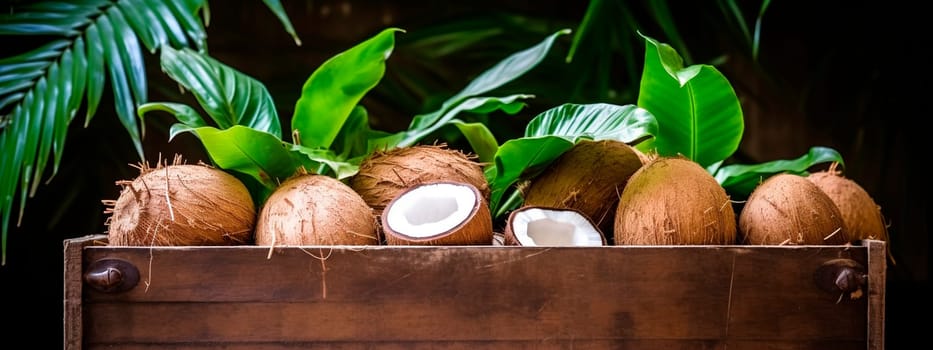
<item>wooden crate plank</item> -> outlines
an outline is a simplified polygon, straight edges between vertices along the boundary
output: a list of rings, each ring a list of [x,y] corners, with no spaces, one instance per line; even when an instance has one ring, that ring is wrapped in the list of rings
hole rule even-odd
[[[365,350],[479,350],[488,349],[531,350],[564,349],[585,350],[590,349],[599,350],[606,349],[629,350],[657,349],[674,350],[823,350],[827,349],[840,350],[862,350],[865,346],[863,342],[849,341],[821,341],[817,342],[773,341],[766,342],[756,341],[702,341],[680,340],[598,340],[584,339],[556,340],[544,339],[535,341],[476,341],[436,342],[325,342],[303,343],[276,342],[239,344],[221,343],[176,343],[142,344],[129,343],[121,344],[89,344],[88,349],[106,349],[119,348],[125,350],[148,350],[157,349],[190,350],[220,349],[231,350],[291,350],[298,349]]]
[[[266,247],[141,249],[94,247],[84,251],[89,261],[115,256],[136,263],[148,284],[117,295],[89,291],[85,299],[87,332],[95,342],[182,342],[191,340],[237,342],[276,341],[293,342],[373,340],[378,341],[413,341],[417,340],[456,341],[506,340],[529,341],[558,336],[570,339],[650,339],[774,341],[816,341],[865,342],[865,299],[838,303],[836,297],[816,288],[811,275],[822,262],[842,255],[865,262],[863,247],[693,247],[516,248],[512,247],[384,247],[334,249],[329,255],[321,248],[285,248],[266,260]]]
[[[876,240],[867,240],[862,242],[868,249],[867,265],[868,271],[868,289],[867,296],[868,300],[867,315],[867,325],[868,329],[867,340],[869,350],[884,350],[885,328],[885,288],[887,264],[889,260],[887,242]]]
[[[83,275],[83,248],[96,242],[107,239],[105,235],[90,235],[63,241],[64,265],[63,263],[64,276],[63,325],[63,344],[65,349],[80,349],[84,330],[82,321]]]

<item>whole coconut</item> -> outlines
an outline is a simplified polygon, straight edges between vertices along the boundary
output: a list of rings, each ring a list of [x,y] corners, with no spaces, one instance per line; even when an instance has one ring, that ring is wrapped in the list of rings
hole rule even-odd
[[[480,163],[476,162],[475,157],[442,145],[418,145],[374,152],[361,162],[358,173],[349,179],[349,186],[360,195],[369,206],[373,208],[378,217],[389,203],[402,192],[415,185],[440,181],[463,182],[473,185],[480,191],[484,200],[488,203],[490,190]]]
[[[747,200],[739,216],[739,229],[742,236],[741,243],[756,245],[832,245],[849,243],[850,239],[841,213],[829,196],[813,183],[803,176],[789,173],[781,173],[768,178],[754,189]]]
[[[553,162],[547,169],[533,179],[523,189],[524,205],[531,206],[572,209],[580,212],[594,222],[602,232],[611,232],[613,228],[614,216],[620,194],[631,176],[643,165],[641,153],[624,142],[613,140],[596,141],[584,140],[579,142]]]
[[[840,211],[850,238],[854,240],[871,239],[887,241],[888,237],[887,227],[884,222],[881,209],[865,189],[853,180],[844,176],[841,171],[837,170],[838,163],[833,163],[828,170],[819,171],[810,174],[806,177],[828,195]]]
[[[379,245],[379,240],[375,217],[372,210],[357,193],[344,183],[329,176],[314,174],[299,174],[283,182],[268,198],[259,213],[255,231],[256,244],[266,246],[329,245]]]
[[[734,244],[736,240],[736,225],[735,214],[729,196],[712,175],[696,162],[680,156],[664,157],[658,156],[646,163],[630,177],[621,194],[615,215],[614,237],[616,245],[723,245]]]
[[[171,165],[159,164],[155,169],[144,164],[139,166],[140,175],[132,181],[117,181],[123,188],[118,200],[103,202],[111,207],[105,212],[112,215],[107,219],[109,245],[124,246],[184,246],[248,244],[251,240],[256,217],[255,206],[245,185],[229,173],[203,164],[183,164],[178,156]]]

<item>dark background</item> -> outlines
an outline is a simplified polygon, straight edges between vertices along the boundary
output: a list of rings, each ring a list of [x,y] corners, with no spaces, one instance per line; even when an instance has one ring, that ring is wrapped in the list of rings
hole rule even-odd
[[[896,263],[888,266],[886,330],[887,347],[895,349],[929,340],[921,325],[928,309],[930,186],[922,167],[929,159],[930,77],[927,51],[932,43],[924,31],[929,21],[914,2],[830,2],[774,1],[764,18],[760,58],[756,63],[734,38],[710,25],[718,15],[712,1],[683,2],[671,8],[695,63],[717,62],[717,67],[731,81],[744,106],[746,131],[736,159],[750,163],[797,158],[814,145],[836,148],[846,160],[846,175],[861,184],[879,204],[889,224],[890,246]],[[208,39],[211,55],[264,83],[276,101],[284,130],[305,79],[326,59],[389,26],[405,29],[389,62],[385,81],[363,100],[377,129],[404,129],[411,118],[462,88],[473,76],[519,48],[530,47],[558,28],[575,28],[583,17],[586,3],[550,1],[466,1],[427,3],[392,1],[283,1],[304,45],[296,46],[261,1],[212,2]],[[103,200],[116,199],[120,190],[115,181],[133,178],[138,172],[131,165],[139,162],[124,129],[112,113],[105,96],[104,106],[86,129],[79,118],[71,126],[60,172],[28,200],[22,223],[9,232],[7,265],[0,267],[0,293],[5,321],[0,336],[2,344],[26,343],[31,348],[61,347],[63,287],[63,240],[106,231]],[[424,57],[412,38],[437,26],[468,18],[498,18],[504,14],[533,19],[536,32],[491,35],[481,48],[439,58]],[[186,133],[169,143],[165,131],[171,120],[147,122],[146,154],[150,162],[179,153],[190,162],[207,159],[199,143]],[[543,88],[515,120],[516,124],[562,102],[594,103],[603,97],[563,93],[551,86]],[[151,101],[178,101],[191,97],[180,95],[174,84],[160,73],[156,56],[148,56]],[[615,103],[634,103],[625,77],[619,77],[620,94],[603,99]],[[647,18],[641,32],[665,42],[668,38]],[[527,78],[561,82],[550,65]],[[400,83],[408,73],[430,89],[420,92]],[[500,134],[523,131],[503,123]],[[566,51],[569,37],[557,49]],[[641,46],[633,57],[643,56]]]

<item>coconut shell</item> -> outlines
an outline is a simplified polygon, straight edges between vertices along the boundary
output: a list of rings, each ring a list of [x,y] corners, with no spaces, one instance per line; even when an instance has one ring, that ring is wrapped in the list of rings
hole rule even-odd
[[[373,152],[361,162],[358,173],[349,179],[349,186],[360,195],[369,206],[373,208],[378,217],[391,200],[407,189],[415,185],[440,181],[462,182],[471,184],[479,190],[484,200],[489,201],[490,190],[481,165],[473,157],[458,150],[448,148],[444,145],[417,145],[413,146]]]
[[[599,237],[598,246],[605,246],[607,242],[605,235],[591,219],[576,209],[532,206],[525,205],[511,212],[506,221],[503,245],[514,246],[525,246],[523,239],[515,232],[521,215],[531,215],[536,217],[526,217],[524,230],[526,231],[525,239],[532,239],[533,224],[527,219],[539,220],[544,219],[552,220],[542,222],[544,227],[539,226],[537,230],[543,229],[551,235],[551,237],[544,236],[544,241],[563,241],[573,236],[573,241],[565,244],[549,244],[554,246],[596,246],[596,240],[579,240],[580,236],[587,232],[591,234],[590,238]],[[572,230],[567,226],[577,226]],[[538,239],[533,239],[532,243],[537,243]],[[559,230],[562,225],[565,230]],[[560,233],[559,237],[554,233]],[[544,246],[548,244],[539,244]]]
[[[141,166],[141,174],[132,181],[117,181],[123,188],[117,201],[103,201],[113,207],[106,212],[112,215],[107,220],[109,245],[122,246],[195,246],[247,244],[251,242],[256,218],[255,206],[245,185],[229,173],[203,164],[180,164],[177,157],[176,162],[170,165],[160,165],[153,169],[145,165]]]
[[[387,245],[492,245],[494,241],[492,218],[490,210],[480,191],[472,184],[444,181],[418,184],[404,190],[387,205],[380,219],[383,232]],[[422,208],[414,205],[410,208],[399,205],[400,201],[410,199],[409,194],[424,187],[438,184],[444,186],[449,185],[462,186],[473,193],[472,200],[468,204],[468,213],[463,220],[449,229],[429,236],[416,236],[403,230],[393,227],[390,222],[390,217],[393,210],[416,210],[421,212],[435,210],[437,206]],[[424,201],[426,205],[436,204],[435,199]],[[437,198],[442,198],[450,193],[437,193]],[[428,215],[439,217],[445,216],[441,212]],[[404,213],[405,218],[410,216]],[[428,222],[420,224],[431,224]]]
[[[734,244],[736,239],[736,225],[735,214],[728,195],[711,174],[694,161],[681,157],[656,157],[633,174],[622,192],[615,215],[614,237],[616,245],[723,245]]]
[[[623,142],[614,140],[604,140],[598,141],[582,140],[558,158],[543,172],[531,180],[529,184],[523,188],[524,205],[557,208],[565,208],[577,210],[591,219],[602,232],[612,232],[615,212],[620,194],[631,176],[643,165],[642,160],[645,155]]]
[[[828,195],[840,211],[850,238],[855,240],[870,239],[887,241],[888,237],[887,227],[884,223],[883,216],[880,208],[866,190],[855,181],[842,175],[842,173],[833,169],[810,173],[807,178]]]
[[[256,227],[256,244],[266,246],[331,245],[378,245],[379,241],[376,219],[372,210],[357,193],[344,183],[329,176],[314,174],[301,174],[291,178],[282,183],[268,198],[260,211]]]
[[[770,177],[756,187],[748,198],[739,216],[739,229],[742,237],[740,243],[755,245],[835,245],[848,243],[850,239],[840,211],[827,194],[813,183],[801,175],[782,173]]]

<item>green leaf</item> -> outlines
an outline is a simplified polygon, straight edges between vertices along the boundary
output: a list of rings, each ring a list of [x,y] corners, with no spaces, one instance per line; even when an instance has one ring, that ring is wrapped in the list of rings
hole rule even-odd
[[[478,107],[472,106],[462,107],[458,105],[466,103],[482,105],[487,101],[470,100],[471,97],[491,91],[523,75],[539,64],[544,59],[558,36],[570,33],[570,29],[564,29],[550,35],[537,45],[513,54],[499,62],[482,73],[459,92],[445,101],[440,109],[433,112],[416,116],[410,124],[407,130],[392,136],[373,140],[370,144],[371,149],[385,149],[411,146],[421,141],[426,136],[443,126],[460,112],[466,111]],[[533,97],[530,95],[512,95],[527,98]],[[514,105],[506,108],[518,107]]]
[[[198,112],[190,106],[178,103],[160,102],[154,102],[141,105],[137,110],[137,115],[143,120],[146,114],[155,111],[160,111],[168,113],[172,115],[183,125],[188,128],[196,128],[209,126]],[[170,133],[169,138],[171,140],[181,131],[175,130],[176,132]]]
[[[829,162],[837,162],[844,165],[842,157],[835,149],[824,147],[812,147],[807,153],[798,158],[790,160],[778,160],[757,164],[737,164],[722,166],[714,173],[714,177],[729,193],[739,197],[746,197],[763,181],[769,177],[779,173],[786,173],[805,174],[809,168],[817,164]]]
[[[391,136],[374,140],[370,143],[372,149],[388,149],[396,147],[407,147],[415,144],[423,140],[423,138],[443,127],[456,116],[465,112],[485,114],[500,110],[508,114],[514,114],[520,111],[525,105],[521,100],[534,97],[531,95],[517,94],[503,97],[473,97],[462,101],[440,115],[431,114],[425,115],[419,115],[415,117],[409,129],[400,132],[398,136]],[[426,118],[432,121],[426,122]],[[389,142],[395,140],[394,144]]]
[[[326,175],[339,179],[345,179],[357,173],[359,169],[359,161],[363,158],[358,158],[354,161],[349,161],[330,150],[324,149],[315,149],[293,144],[291,148],[291,152],[297,152],[299,155],[294,158],[300,159],[306,170],[319,174]]]
[[[469,85],[449,99],[444,104],[446,109],[464,99],[470,97],[486,93],[504,85],[523,75],[539,64],[546,56],[557,37],[570,33],[570,29],[562,29],[552,34],[535,46],[513,54],[482,73],[476,78],[472,80]]]
[[[744,122],[740,102],[728,81],[714,66],[705,65],[683,66],[682,60],[671,47],[644,36],[646,43],[645,62],[637,104],[652,113],[657,120],[659,131],[655,138],[637,146],[642,151],[655,150],[658,154],[667,156],[680,154],[695,161],[705,167],[730,157],[737,149],[744,130]]]
[[[367,140],[374,131],[370,127],[367,110],[363,107],[358,105],[352,111],[334,141],[331,148],[333,152],[345,158],[352,158],[365,155],[367,154]]]
[[[97,24],[93,24],[87,28],[85,33],[86,49],[85,57],[87,58],[87,101],[85,123],[86,128],[92,119],[96,114],[99,103],[102,97],[105,83],[105,77],[104,44],[101,39]]]
[[[104,47],[104,56],[109,66],[108,70],[115,107],[118,118],[132,140],[140,159],[144,158],[139,127],[135,113],[137,104],[130,89],[130,83],[127,77],[127,66],[133,64],[124,60],[123,43],[118,43],[120,27],[115,28],[108,17],[104,15],[99,18],[97,22],[100,35],[100,40]]]
[[[484,170],[491,190],[490,208],[498,215],[504,212],[500,206],[501,198],[513,184],[522,179],[534,177],[562,154],[583,138],[595,140],[616,140],[628,143],[638,142],[656,134],[658,127],[650,112],[632,105],[591,104],[587,105],[565,104],[545,111],[532,119],[526,127],[525,137],[510,140],[501,145],[495,155],[493,165]]]
[[[491,131],[482,123],[468,123],[457,119],[453,119],[448,123],[457,127],[461,133],[465,136],[473,151],[477,156],[479,163],[488,163],[493,161],[494,157],[498,150],[498,143]]]
[[[526,127],[525,137],[548,136],[556,136],[563,137],[575,143],[581,138],[596,140],[611,139],[633,144],[642,139],[658,134],[658,126],[654,116],[646,110],[634,105],[626,105],[622,106],[602,103],[590,104],[573,104],[567,103],[543,112],[530,121]]]
[[[281,125],[272,98],[263,84],[256,80],[208,56],[189,49],[178,50],[167,47],[162,49],[161,63],[163,71],[193,94],[201,106],[219,128],[226,129],[236,125],[242,125],[271,134],[281,139]]]
[[[286,32],[291,35],[294,41],[297,46],[301,46],[302,43],[295,30],[290,20],[281,4],[280,0],[262,0],[266,5],[274,14],[279,20],[282,24]]]
[[[490,187],[490,208],[496,217],[502,214],[499,205],[502,198],[508,189],[520,179],[532,177],[545,169],[557,157],[573,147],[574,142],[562,137],[546,136],[526,137],[509,140],[500,146],[494,158],[494,165],[485,169],[485,174]]]
[[[313,72],[302,88],[302,94],[296,104],[291,124],[293,129],[297,131],[299,139],[293,142],[311,148],[330,148],[340,130],[353,109],[366,93],[378,84],[385,71],[385,63],[394,48],[396,32],[403,30],[389,27],[375,36],[329,59]]]
[[[223,169],[244,174],[261,183],[269,191],[273,190],[279,182],[293,175],[299,166],[291,156],[288,145],[275,135],[264,131],[253,129],[247,126],[235,125],[227,129],[222,130],[212,127],[190,127],[180,124],[175,124],[172,128],[173,135],[183,132],[192,132],[200,139],[212,161],[215,165]]]

